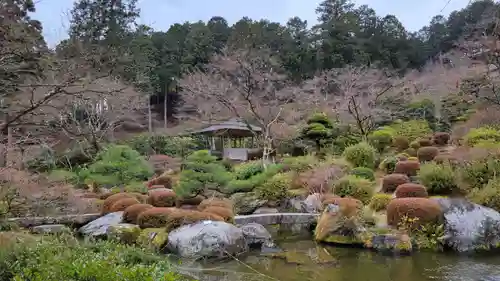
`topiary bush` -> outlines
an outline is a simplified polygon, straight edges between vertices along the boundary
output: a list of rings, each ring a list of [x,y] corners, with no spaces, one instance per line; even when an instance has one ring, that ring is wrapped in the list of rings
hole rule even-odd
[[[206,208],[211,207],[220,207],[225,208],[231,210],[235,209],[234,208],[233,202],[229,199],[225,198],[210,198],[203,200],[198,206],[198,210],[203,212]]]
[[[153,206],[149,204],[135,204],[128,207],[124,210],[123,219],[124,217],[124,222],[133,224],[137,224],[137,219],[140,214],[145,211],[154,207],[155,206]]]
[[[123,211],[128,207],[136,204],[140,204],[139,200],[138,200],[135,198],[129,197],[131,198],[124,198],[117,201],[110,207],[110,213]]]
[[[447,145],[450,139],[450,134],[445,132],[436,132],[433,137],[433,142],[434,144],[439,146],[443,146]]]
[[[370,200],[369,205],[370,209],[377,212],[385,210],[387,206],[392,199],[392,195],[391,194],[383,193],[377,193],[373,195],[373,196]]]
[[[500,179],[491,179],[484,187],[480,188],[475,188],[468,194],[468,198],[473,202],[480,205],[491,208],[497,211],[500,211]]]
[[[369,168],[363,167],[356,167],[351,170],[349,174],[353,175],[370,180],[371,181],[375,181],[375,174],[373,170]]]
[[[258,174],[263,172],[264,171],[264,167],[262,161],[258,160],[256,161],[251,161],[247,162],[234,166],[234,174],[237,180],[247,180],[251,177]]]
[[[449,165],[441,165],[433,163],[428,163],[421,166],[418,176],[420,181],[423,185],[427,187],[428,193],[434,195],[448,195],[453,194],[460,191],[457,182],[456,175],[451,166]]]
[[[234,222],[234,212],[230,209],[222,207],[216,206],[209,206],[203,210],[203,212],[213,214],[218,216],[224,219],[224,221],[232,223]]]
[[[137,218],[137,224],[142,228],[155,228],[164,227],[167,223],[169,216],[182,210],[175,208],[155,207],[146,210],[139,214]]]
[[[400,152],[405,150],[409,148],[410,143],[407,137],[403,136],[395,136],[393,139],[393,145],[396,149],[396,150]]]
[[[400,174],[404,174],[410,177],[412,176],[416,176],[418,171],[420,168],[420,164],[418,161],[408,160],[406,161],[401,161],[397,162],[394,171],[394,173]]]
[[[433,145],[433,141],[431,139],[427,138],[421,138],[419,139],[418,140],[418,141],[420,148],[432,146]]]
[[[421,147],[420,142],[415,140],[416,141],[412,141],[409,146],[412,149],[417,150]]]
[[[142,195],[137,193],[117,193],[111,195],[104,199],[104,201],[101,210],[101,215],[105,215],[112,212],[112,211],[111,207],[118,201],[122,199],[130,198],[134,198],[140,201],[142,200]]]
[[[479,143],[487,141],[490,142],[496,143],[500,142],[500,130],[490,127],[481,127],[479,128],[471,129],[465,136],[464,138],[465,142],[468,146],[474,147],[475,146]]]
[[[398,174],[394,173],[394,174],[387,175],[383,177],[382,182],[382,189],[381,191],[385,193],[393,193],[399,185],[411,182],[408,176],[404,174]]]
[[[99,185],[109,186],[126,185],[132,182],[145,181],[153,175],[153,169],[147,162],[138,152],[127,146],[121,145],[110,145],[98,154],[94,163],[90,164],[87,168],[84,168],[79,171],[78,175],[84,182]]]
[[[436,147],[430,146],[426,146],[428,147],[421,147],[417,152],[417,156],[419,160],[419,161],[423,162],[432,161],[439,153],[439,149]]]
[[[368,136],[368,141],[372,146],[378,150],[378,152],[383,152],[389,147],[390,147],[393,141],[393,130],[381,129],[373,132]]]
[[[356,216],[360,213],[363,208],[363,204],[360,200],[350,197],[340,197],[335,195],[331,195],[329,196],[325,196],[322,200],[322,207],[323,209],[330,204],[336,205],[340,207],[341,209],[341,213],[347,217]]]
[[[307,121],[307,126],[304,127],[301,132],[301,138],[310,140],[314,142],[316,146],[316,149],[319,153],[324,143],[324,141],[332,137],[334,133],[334,126],[325,113],[314,113]]]
[[[346,148],[343,154],[344,158],[349,162],[355,167],[365,167],[373,169],[374,168],[377,156],[377,152],[372,146],[365,142],[362,142],[355,145]]]
[[[176,204],[177,197],[175,193],[172,191],[168,190],[164,190],[159,189],[159,190],[151,190],[148,198],[147,203],[152,205],[155,207],[174,207]]]
[[[174,188],[176,194],[181,197],[193,197],[204,192],[205,191],[211,189],[216,190],[226,185],[229,181],[233,179],[233,175],[225,169],[225,167],[219,162],[218,162],[216,157],[211,155],[207,150],[200,150],[202,151],[197,151],[187,157],[183,164],[184,169],[180,174],[179,181]]]
[[[383,159],[379,165],[379,169],[383,171],[387,174],[389,174],[393,173],[396,165],[398,161],[399,161],[397,157],[393,156],[388,156],[390,157],[386,157],[384,160]]]
[[[179,210],[174,212],[168,216],[168,220],[165,227],[167,232],[169,232],[184,225],[187,225],[206,220],[219,221],[224,221],[224,218],[212,213],[203,212],[191,210]]]
[[[259,186],[255,189],[256,193],[260,198],[273,201],[281,200],[286,198],[289,194],[289,188],[292,183],[292,176],[287,173],[278,173],[272,177],[267,181],[263,184]]]
[[[390,201],[390,202],[387,206],[387,221],[390,226],[397,227],[401,227],[404,222],[405,227],[410,227],[411,229],[418,228],[419,226],[431,223],[439,223],[442,218],[442,211],[437,201],[430,199],[413,197],[415,198],[396,198]]]
[[[359,200],[364,203],[368,203],[374,192],[373,183],[369,180],[356,176],[352,175],[348,175],[341,178],[336,182],[335,182],[333,190],[336,195],[343,197],[351,197]]]
[[[413,197],[426,198],[429,196],[428,195],[426,187],[420,184],[410,183],[404,183],[406,184],[399,185],[396,189],[395,194],[396,198],[404,198]]]

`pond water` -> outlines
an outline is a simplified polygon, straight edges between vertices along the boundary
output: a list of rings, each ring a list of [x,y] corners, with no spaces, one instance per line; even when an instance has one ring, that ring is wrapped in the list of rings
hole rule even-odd
[[[391,257],[360,249],[332,247],[317,244],[309,239],[278,239],[277,244],[288,253],[284,256],[280,254],[251,253],[244,257],[221,263],[204,264],[197,269],[201,270],[195,274],[200,281],[208,280],[257,281],[277,280],[284,281],[365,281],[425,281],[429,280],[450,281],[500,281],[500,256],[476,257],[467,257],[450,254],[443,254],[420,252],[411,256],[401,257]],[[192,263],[189,267],[194,274],[196,266]],[[185,263],[183,267],[189,266]]]

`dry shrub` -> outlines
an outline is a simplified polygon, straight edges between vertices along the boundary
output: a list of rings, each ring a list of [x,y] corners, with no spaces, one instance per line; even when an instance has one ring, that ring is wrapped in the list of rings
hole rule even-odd
[[[222,207],[230,210],[234,210],[234,206],[231,200],[224,198],[210,198],[204,200],[198,205],[198,209],[199,211],[203,211],[208,207]]]
[[[408,176],[404,174],[395,173],[393,174],[387,175],[383,177],[382,184],[382,192],[387,193],[391,193],[395,191],[398,186],[402,184],[408,183],[411,181],[410,180]]]
[[[415,219],[409,227],[413,228],[424,224],[438,222],[442,217],[442,211],[438,203],[434,200],[426,198],[415,198],[395,198],[387,205],[387,220],[388,224],[395,227],[400,226],[401,223],[408,223],[408,221],[404,221],[404,219]]]
[[[168,220],[166,224],[166,228],[167,232],[171,231],[181,226],[195,223],[201,221],[209,220],[218,221],[224,221],[224,218],[215,214],[211,213],[197,211],[189,210],[180,210],[170,214],[168,217]]]
[[[449,163],[453,165],[457,164],[458,162],[453,156],[445,154],[439,154],[432,160],[438,164],[442,164]]]
[[[419,184],[411,183],[404,183],[406,184],[399,185],[396,189],[395,194],[396,198],[407,198],[412,197],[427,198],[428,194],[425,186]]]
[[[393,144],[395,148],[399,151],[403,151],[409,148],[410,143],[407,137],[401,136],[397,136],[393,138]]]
[[[406,161],[400,161],[396,164],[395,168],[394,173],[399,174],[404,174],[408,176],[416,176],[418,171],[420,168],[420,163],[417,161],[408,160]]]
[[[147,201],[147,203],[152,205],[156,207],[171,207],[175,206],[177,197],[176,198],[176,194],[172,191],[166,190],[152,190]]]
[[[341,177],[345,174],[345,170],[341,166],[333,165],[323,165],[297,174],[294,178],[292,184],[292,189],[305,188],[311,193],[322,193],[326,192],[335,180]]]
[[[178,198],[177,203],[179,205],[195,205],[195,206],[200,204],[205,198],[203,196],[199,195],[196,195],[198,196],[187,198]]]
[[[167,171],[168,172],[165,172],[159,176],[152,179],[148,182],[148,186],[152,186],[157,185],[167,188],[171,189],[172,187],[172,181],[171,172]]]
[[[155,207],[149,204],[134,204],[134,205],[127,207],[124,211],[124,221],[128,223],[137,224],[137,219],[140,214],[149,209],[153,208]]]
[[[445,132],[436,132],[433,137],[433,140],[434,144],[439,146],[443,146],[447,145],[450,139],[450,134]]]
[[[487,126],[492,126],[494,127],[500,125],[500,111],[498,106],[492,106],[491,103],[488,107],[479,109],[474,113],[470,117],[466,122],[460,125],[454,127],[452,133],[452,140],[456,141],[457,140],[461,140],[471,129],[476,128]]]
[[[392,195],[391,194],[383,193],[376,193],[371,199],[369,205],[370,209],[376,212],[378,212],[386,209],[387,206],[392,199]]]
[[[427,138],[423,138],[418,140],[418,145],[419,143],[420,148],[425,147],[432,146],[433,144],[432,140],[431,140]]]
[[[153,228],[164,227],[168,220],[169,216],[177,212],[181,211],[180,209],[174,208],[156,207],[148,209],[139,214],[137,218],[137,224],[142,228]]]
[[[344,216],[345,215],[352,216],[359,213],[363,207],[363,203],[361,201],[354,198],[349,197],[345,197],[329,196],[329,197],[322,200],[322,204],[323,208],[330,204],[338,205],[343,211]]]
[[[103,215],[107,215],[105,214],[111,213],[111,207],[118,201],[122,199],[131,198],[136,198],[137,200],[137,194],[129,193],[117,193],[109,196],[104,200],[101,213]]]
[[[210,207],[205,208],[203,212],[208,213],[214,214],[219,216],[223,218],[225,222],[233,222],[234,220],[234,212],[230,209],[229,209],[222,207],[212,206],[208,206]]]
[[[124,198],[117,201],[113,204],[109,210],[110,210],[110,213],[116,212],[123,211],[128,207],[136,204],[140,204],[139,200],[138,200],[135,198],[129,197],[131,198]]]
[[[429,146],[427,147],[421,147],[417,152],[417,156],[419,160],[420,161],[424,162],[428,161],[432,161],[439,153],[439,149],[437,147]]]

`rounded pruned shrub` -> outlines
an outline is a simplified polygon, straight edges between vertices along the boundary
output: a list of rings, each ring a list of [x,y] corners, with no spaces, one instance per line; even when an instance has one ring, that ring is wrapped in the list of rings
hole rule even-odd
[[[391,146],[393,139],[393,133],[391,130],[381,129],[373,132],[368,136],[368,140],[370,144],[380,152],[384,152],[387,148]]]
[[[234,208],[233,202],[229,199],[223,198],[210,198],[202,201],[198,206],[198,211],[202,211],[209,207],[220,207],[225,208],[231,210],[235,209]]]
[[[171,189],[172,187],[172,180],[171,176],[173,176],[167,172],[165,172],[163,173],[157,177],[155,177],[149,181],[148,181],[147,185],[150,187],[155,186],[161,186],[165,188]]]
[[[417,150],[422,146],[420,144],[419,141],[412,141],[410,144],[410,148]]]
[[[390,226],[399,227],[408,227],[413,228],[430,223],[438,223],[442,218],[442,211],[439,204],[435,200],[424,198],[412,197],[414,198],[394,198],[387,206],[387,221]]]
[[[395,168],[394,173],[400,174],[404,174],[410,177],[412,176],[416,176],[418,171],[420,168],[420,163],[417,161],[408,160],[406,161],[400,161],[396,164]]]
[[[140,198],[142,199],[141,194],[135,193],[117,193],[107,197],[104,201],[102,207],[101,212],[102,216],[112,212],[111,207],[118,201],[122,199],[129,198],[134,198],[140,201],[139,197]]]
[[[436,132],[433,137],[433,141],[435,145],[442,146],[447,145],[450,139],[450,134],[445,132]]]
[[[117,201],[111,206],[110,211],[111,213],[116,212],[124,211],[127,207],[137,204],[140,204],[140,201],[135,198],[129,197],[131,198],[124,198]]]
[[[253,176],[263,172],[264,171],[264,167],[262,161],[258,160],[254,161],[251,161],[247,162],[234,166],[234,173],[236,177],[237,180],[247,180]]]
[[[421,147],[417,152],[417,156],[419,160],[419,161],[423,162],[432,161],[439,153],[439,149],[436,147],[430,146],[426,146],[428,147]]]
[[[332,195],[322,199],[322,207],[324,208],[330,204],[337,205],[341,208],[341,213],[346,216],[349,217],[353,216],[358,215],[360,214],[363,208],[363,204],[361,201],[351,197],[341,197],[333,195]]]
[[[292,184],[292,175],[285,173],[278,173],[269,179],[264,183],[255,189],[256,193],[260,198],[273,201],[285,199],[289,194],[289,189]]]
[[[198,205],[206,198],[202,197],[204,196],[198,195],[197,196],[185,198],[178,198],[177,203],[178,201],[178,205]]]
[[[409,177],[407,175],[403,174],[393,173],[395,174],[390,174],[383,177],[382,182],[382,192],[387,193],[393,193],[399,185],[407,183],[411,182],[410,181]]]
[[[234,212],[230,209],[222,207],[214,206],[210,206],[203,210],[203,212],[214,214],[221,217],[227,222],[234,222]]]
[[[167,221],[165,225],[167,232],[168,232],[181,226],[191,224],[198,222],[207,220],[218,221],[224,221],[224,218],[215,214],[206,212],[202,212],[193,210],[179,210],[170,214]]]
[[[376,150],[369,144],[365,142],[362,142],[355,145],[350,146],[345,149],[343,155],[345,159],[349,162],[355,167],[363,167],[374,168],[377,156]]]
[[[432,195],[446,195],[455,194],[459,192],[460,190],[457,182],[456,175],[451,166],[447,164],[441,165],[433,163],[429,163],[422,165],[418,175],[420,181],[423,185],[427,187],[428,193]]]
[[[496,179],[488,181],[488,184],[481,188],[475,188],[468,194],[468,198],[473,202],[480,205],[491,208],[497,211],[500,211],[500,180]]]
[[[150,193],[147,203],[148,203],[156,207],[173,207],[176,205],[176,201],[177,199],[176,195],[173,191],[167,190],[152,190]]]
[[[432,146],[433,145],[433,141],[431,139],[425,138],[420,138],[418,141],[420,148]]]
[[[369,168],[363,167],[355,167],[357,168],[353,168],[350,172],[351,175],[353,175],[370,180],[371,181],[375,181],[375,174],[373,170]]]
[[[153,206],[149,204],[135,204],[126,208],[123,215],[124,221],[128,223],[137,224],[137,219],[140,214],[145,211],[154,207],[155,206]]]
[[[396,198],[405,198],[414,197],[425,198],[429,197],[427,192],[426,187],[420,184],[410,183],[404,183],[406,184],[399,185],[396,189],[395,194]]]
[[[383,193],[377,193],[373,195],[373,196],[370,200],[369,207],[374,211],[378,212],[386,209],[387,206],[392,199],[392,195],[391,194]]]
[[[403,151],[409,148],[410,143],[407,137],[401,136],[395,136],[393,139],[393,145],[397,150],[398,151]]]
[[[383,171],[387,174],[389,174],[393,173],[397,162],[399,161],[397,157],[393,156],[388,156],[390,157],[386,157],[384,160],[383,159],[379,165],[379,169]]]
[[[411,157],[416,157],[417,155],[417,149],[411,148],[409,148],[403,151]]]
[[[142,228],[155,228],[164,227],[168,220],[169,216],[177,212],[179,212],[182,210],[175,208],[155,207],[146,210],[139,214],[137,218],[137,224]]]
[[[335,182],[333,191],[335,192],[333,193],[342,197],[351,197],[359,200],[364,203],[368,203],[374,192],[373,184],[372,181],[353,175],[348,175],[341,178]]]

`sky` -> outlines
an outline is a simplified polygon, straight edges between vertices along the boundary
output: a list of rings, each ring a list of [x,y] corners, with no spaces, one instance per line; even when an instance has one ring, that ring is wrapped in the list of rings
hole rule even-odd
[[[232,24],[245,16],[255,19],[266,19],[279,22],[286,23],[289,18],[297,16],[308,21],[311,26],[317,22],[315,10],[322,0],[183,0],[139,0],[139,7],[141,11],[140,24],[147,24],[157,30],[167,30],[173,23],[191,22],[200,20],[207,21],[213,16],[222,16]],[[415,31],[428,24],[431,18],[439,13],[446,16],[451,12],[465,7],[471,0],[421,0],[417,1],[387,0],[357,0],[356,5],[367,4],[376,11],[379,16],[390,14],[396,15],[408,30]],[[73,4],[73,0],[38,0],[36,6],[37,12],[32,16],[41,21],[43,25],[45,37],[50,46],[54,46],[61,40],[67,38],[67,33],[70,10]]]

